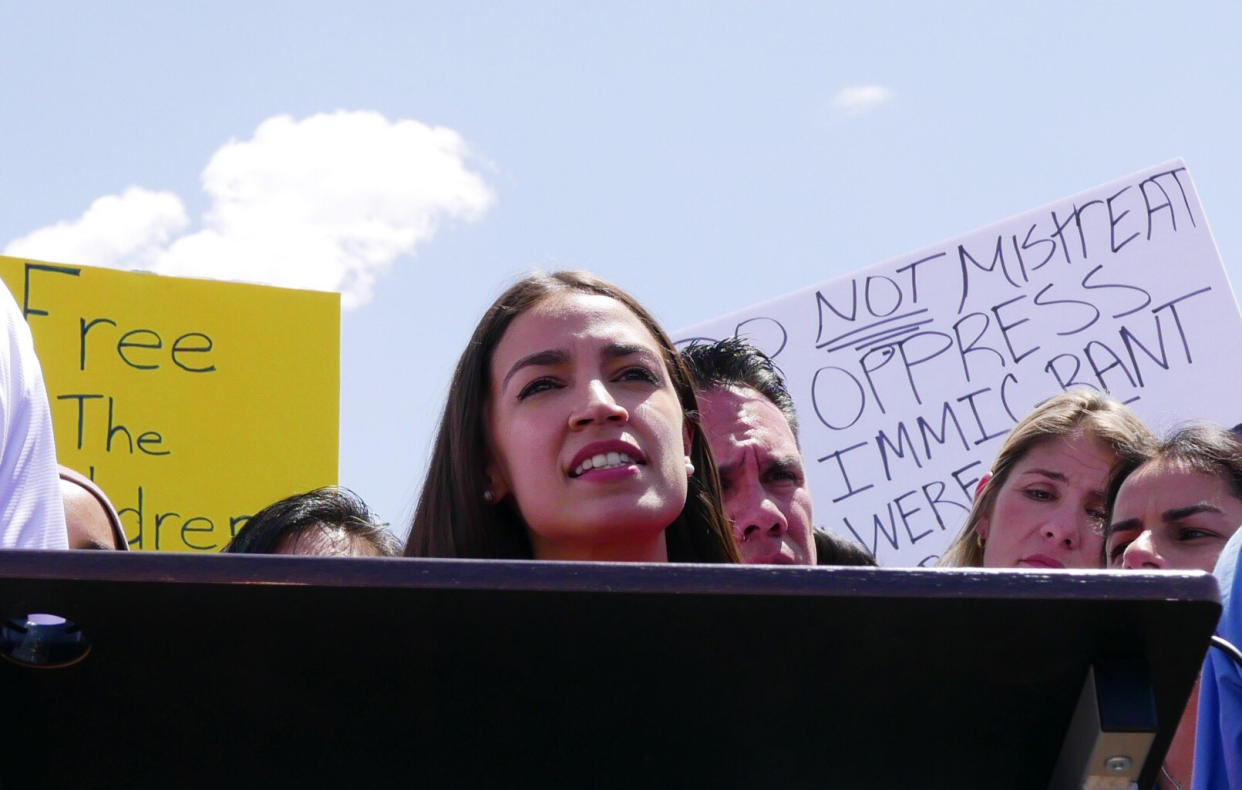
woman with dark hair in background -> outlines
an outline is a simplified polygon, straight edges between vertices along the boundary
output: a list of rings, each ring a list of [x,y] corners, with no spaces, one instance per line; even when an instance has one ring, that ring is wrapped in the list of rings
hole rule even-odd
[[[1148,458],[1120,470],[1109,491],[1110,522],[1104,544],[1109,567],[1142,570],[1203,570],[1211,574],[1226,544],[1242,523],[1242,445],[1234,433],[1210,424],[1195,424],[1178,429],[1153,449]],[[1199,688],[1197,681],[1161,768],[1160,788],[1166,790],[1190,787],[1194,755]]]
[[[533,273],[512,286],[487,310],[458,362],[406,548],[408,556],[626,561],[737,562],[738,556],[723,509],[714,464],[697,423],[697,406],[690,379],[671,341],[646,310],[621,289],[586,272]]]
[[[249,518],[242,528],[223,550],[227,553],[284,554],[349,557],[396,556],[400,555],[400,543],[382,524],[378,523],[363,500],[347,488],[330,486],[291,496],[270,505]]]
[[[1134,413],[1113,398],[1097,392],[1077,390],[1050,397],[1017,424],[1005,440],[991,468],[978,485],[975,501],[963,529],[942,557],[939,566],[956,567],[1100,568],[1108,483],[1117,467],[1143,458],[1152,439],[1149,431]]]

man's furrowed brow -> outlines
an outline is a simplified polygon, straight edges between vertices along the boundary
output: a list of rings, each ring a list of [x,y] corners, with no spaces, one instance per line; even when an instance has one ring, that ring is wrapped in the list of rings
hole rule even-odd
[[[781,455],[770,457],[763,473],[768,476],[775,474],[786,474],[800,479],[805,477],[805,471],[800,457],[795,455]]]
[[[769,456],[769,467],[782,470],[795,471],[802,469],[802,462],[800,456],[782,453],[784,454],[774,454]]]

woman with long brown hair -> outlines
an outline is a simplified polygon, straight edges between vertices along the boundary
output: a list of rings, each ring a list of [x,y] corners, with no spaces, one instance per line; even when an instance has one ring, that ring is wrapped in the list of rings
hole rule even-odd
[[[698,425],[697,406],[690,379],[670,339],[646,310],[620,288],[585,272],[532,273],[511,287],[487,310],[458,362],[405,552],[408,556],[628,561],[736,562],[738,557],[724,513],[714,464]]]

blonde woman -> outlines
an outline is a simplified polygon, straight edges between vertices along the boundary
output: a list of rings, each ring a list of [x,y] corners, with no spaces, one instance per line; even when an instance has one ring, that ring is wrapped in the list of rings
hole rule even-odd
[[[980,482],[973,507],[962,530],[941,558],[941,567],[1098,568],[1103,564],[1103,532],[1108,484],[1117,468],[1142,461],[1154,441],[1149,431],[1134,413],[1115,399],[1095,391],[1076,390],[1048,398],[1017,424],[1005,440],[988,474]]]

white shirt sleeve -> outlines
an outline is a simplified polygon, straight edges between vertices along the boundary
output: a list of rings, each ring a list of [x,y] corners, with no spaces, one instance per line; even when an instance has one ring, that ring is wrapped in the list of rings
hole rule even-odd
[[[0,548],[67,549],[67,532],[60,490],[49,400],[30,331],[8,289],[0,285],[0,383],[0,519]]]

